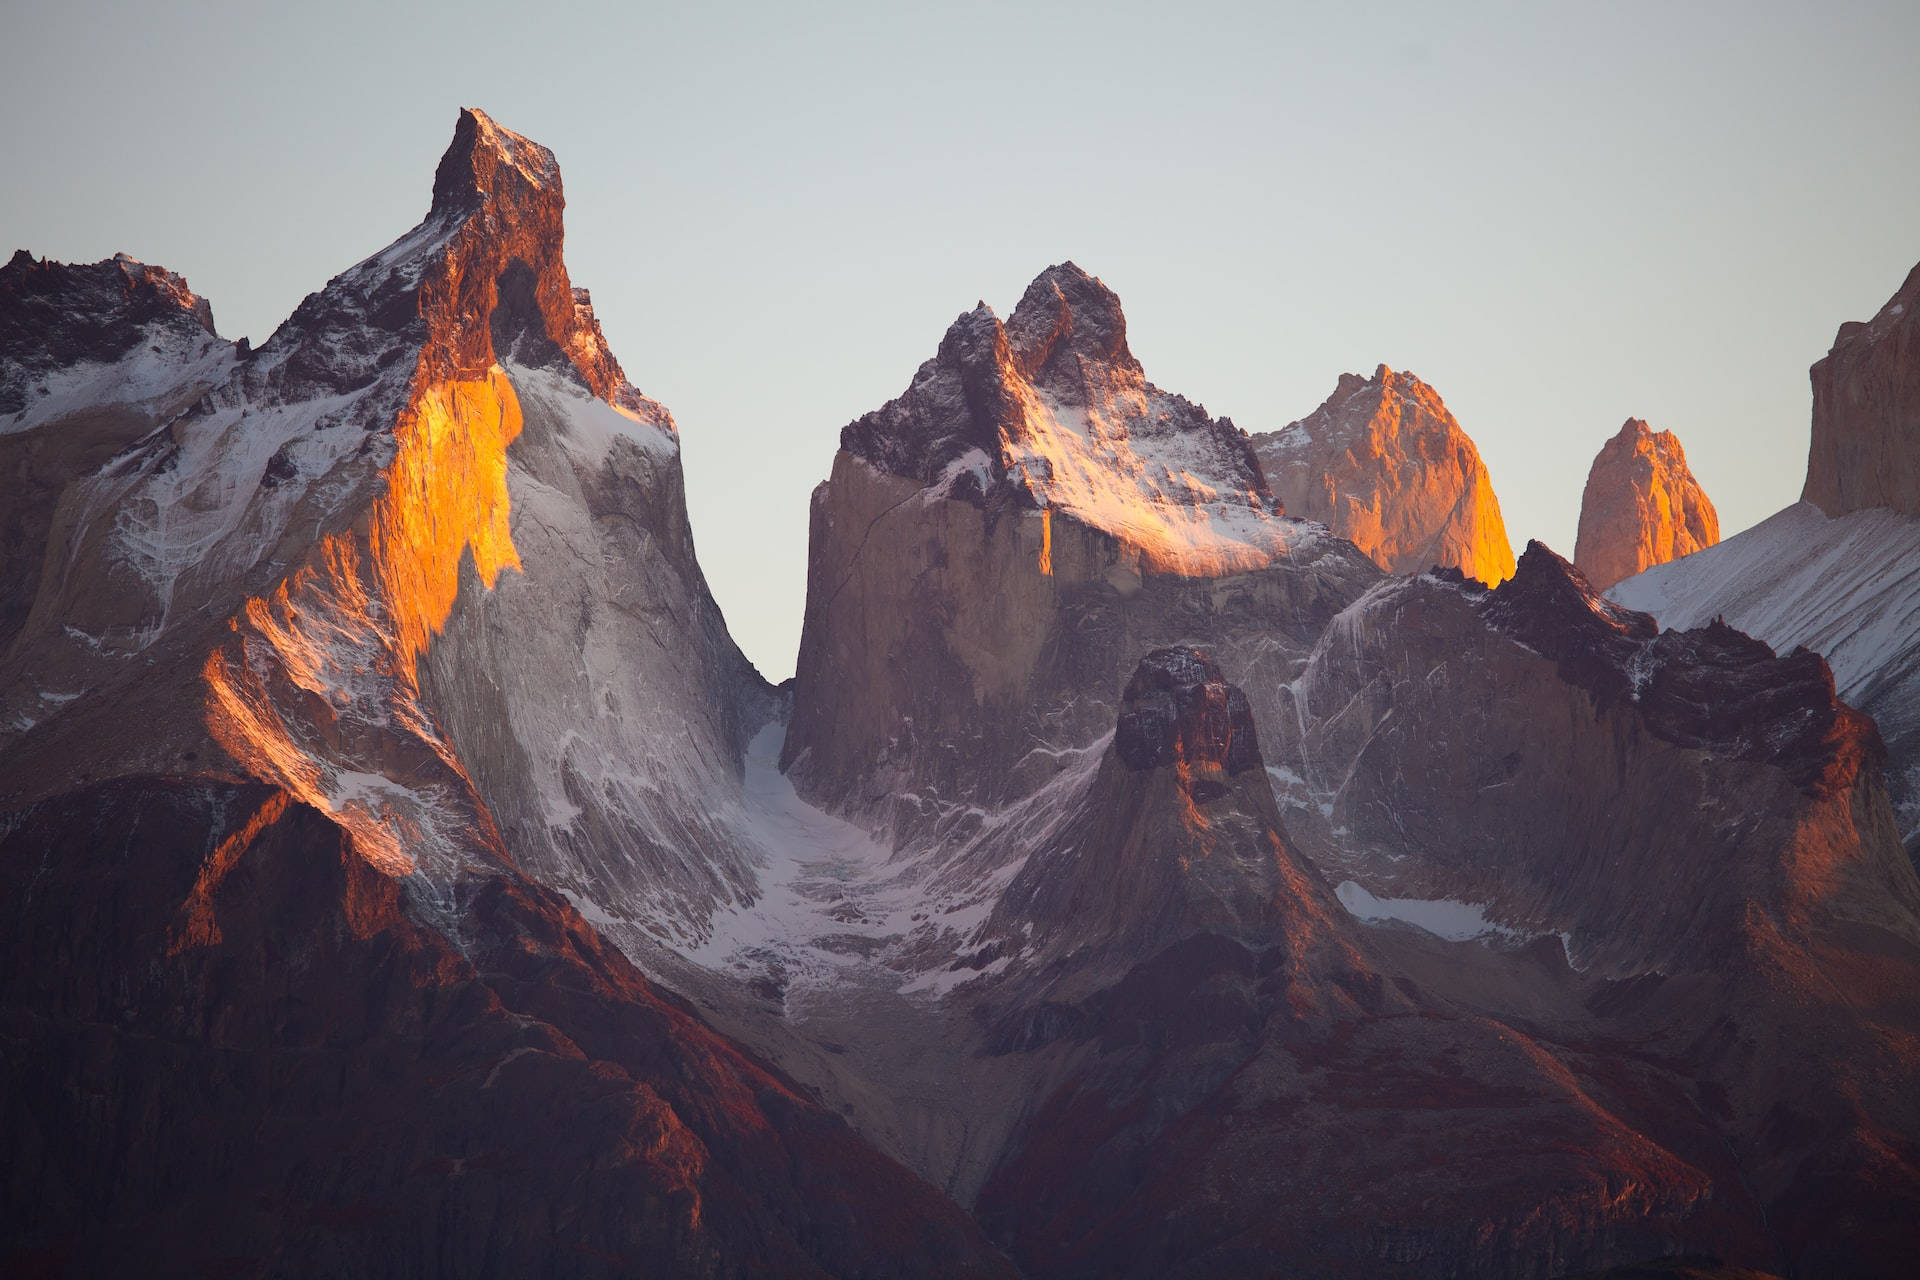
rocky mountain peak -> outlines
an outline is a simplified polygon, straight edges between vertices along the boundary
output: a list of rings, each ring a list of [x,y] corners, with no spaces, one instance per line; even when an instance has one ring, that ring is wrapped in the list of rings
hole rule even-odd
[[[1206,799],[1225,790],[1216,775],[1235,776],[1263,765],[1249,701],[1238,687],[1228,684],[1216,664],[1202,652],[1185,646],[1153,650],[1143,658],[1124,691],[1114,744],[1121,761],[1133,771],[1170,766],[1179,768],[1185,786],[1195,799]]]
[[[1121,375],[1143,376],[1140,365],[1127,346],[1125,317],[1118,296],[1106,285],[1070,261],[1046,268],[1028,287],[1006,325],[1009,344],[1021,375],[1030,379],[1069,387],[1084,383],[1091,377]]]
[[[1810,368],[1813,396],[1811,440],[1803,500],[1814,503],[1831,518],[1873,507],[1887,507],[1909,516],[1920,516],[1920,317],[1920,266],[1914,268],[1896,293],[1870,321],[1842,324],[1830,353]]]
[[[1070,262],[1041,272],[1005,324],[984,303],[957,318],[903,395],[842,429],[842,453],[944,496],[987,506],[995,500],[1074,519],[1120,540],[1155,570],[1193,575],[1259,567],[1312,532],[1282,521],[1245,433],[1192,402],[1151,385],[1127,347],[1120,301],[1105,285]]]
[[[198,351],[216,337],[210,303],[192,291],[183,276],[122,254],[93,264],[70,264],[38,259],[23,248],[0,269],[0,416],[21,412],[50,372],[82,365],[104,365],[119,361],[144,344],[171,352]]]
[[[1584,494],[1574,559],[1595,589],[1604,590],[1641,571],[1717,544],[1720,534],[1717,512],[1688,466],[1683,449],[1672,431],[1654,432],[1644,420],[1631,417],[1602,447],[1591,466]]]
[[[1322,522],[1360,548],[1382,568],[1395,573],[1419,572],[1439,564],[1495,584],[1513,572],[1513,557],[1491,479],[1477,450],[1434,389],[1416,376],[1381,363],[1371,377],[1342,373],[1333,391],[1314,413],[1278,431],[1252,437],[1266,481],[1289,513]]]
[[[518,202],[533,199],[561,199],[561,183],[558,163],[551,150],[495,123],[485,112],[475,108],[462,108],[453,139],[435,170],[431,213],[471,213],[487,202]]]
[[[264,371],[280,395],[350,394],[383,380],[403,389],[405,380],[382,375],[420,371],[430,382],[482,379],[499,362],[550,368],[581,381],[598,397],[663,426],[667,415],[631,387],[608,349],[589,303],[574,290],[564,262],[564,197],[559,167],[550,150],[498,125],[478,109],[463,109],[437,169],[429,213],[419,225],[386,249],[336,277],[322,290],[309,296],[262,350]],[[418,361],[396,367],[395,352],[417,342]]]

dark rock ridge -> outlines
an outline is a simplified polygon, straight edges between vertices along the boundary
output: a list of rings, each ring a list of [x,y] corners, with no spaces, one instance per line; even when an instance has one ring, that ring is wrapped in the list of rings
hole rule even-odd
[[[1530,541],[1512,580],[1485,596],[1481,611],[1491,626],[1555,662],[1562,679],[1591,693],[1598,711],[1625,700],[1637,706],[1649,732],[1661,740],[1731,758],[1771,763],[1809,787],[1833,771],[1874,766],[1885,756],[1872,722],[1836,700],[1832,673],[1820,656],[1802,647],[1778,658],[1771,648],[1716,619],[1700,629],[1661,632],[1652,616],[1614,605],[1590,586],[1580,571],[1537,541]],[[1835,743],[1857,744],[1861,758],[1838,762]]]
[[[1829,354],[1812,366],[1812,430],[1803,498],[1834,518],[1867,508],[1886,507],[1908,516],[1920,516],[1920,313],[1920,266],[1916,266],[1896,293],[1870,321],[1842,324]]]
[[[1651,618],[1611,604],[1591,591],[1572,565],[1531,543],[1513,580],[1494,591],[1433,575],[1379,588],[1334,622],[1293,692],[1303,737],[1278,751],[1306,780],[1290,803],[1296,836],[1331,875],[1351,877],[1380,897],[1445,898],[1491,904],[1490,917],[1525,933],[1563,933],[1575,961],[1619,973],[1718,963],[1753,926],[1752,903],[1771,903],[1791,917],[1805,900],[1825,897],[1827,877],[1802,874],[1806,859],[1848,867],[1847,875],[1906,904],[1915,888],[1885,857],[1890,820],[1880,768],[1884,750],[1870,720],[1837,701],[1825,662],[1803,650],[1784,657],[1724,626],[1660,634]],[[1663,884],[1657,902],[1686,904],[1662,911],[1645,896]],[[1741,796],[1738,820],[1724,809],[1730,795]]]
[[[1226,683],[1218,668],[1205,655],[1191,649],[1159,649],[1146,656],[1124,689],[1114,748],[1128,768],[1138,770],[1179,763],[1189,771],[1200,769],[1234,776],[1263,766],[1249,703],[1240,689]],[[1186,782],[1190,795],[1198,782]]]
[[[1830,519],[1812,504],[1802,501],[1714,548],[1621,582],[1612,594],[1624,604],[1656,615],[1663,626],[1686,629],[1720,618],[1783,652],[1803,647],[1820,653],[1830,666],[1841,698],[1873,718],[1887,747],[1887,781],[1908,853],[1920,859],[1920,519],[1877,507]]]

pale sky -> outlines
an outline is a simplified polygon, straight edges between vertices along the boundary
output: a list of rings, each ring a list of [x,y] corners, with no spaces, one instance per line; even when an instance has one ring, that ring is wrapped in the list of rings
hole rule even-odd
[[[1806,373],[1844,321],[1871,317],[1920,258],[1920,4],[1908,3],[908,5],[383,4],[5,4],[0,24],[0,249],[89,262],[123,251],[181,272],[211,303],[221,333],[263,341],[304,295],[418,222],[459,107],[473,104],[558,154],[568,195],[567,260],[634,384],[669,405],[681,427],[690,511],[700,558],[737,639],[770,679],[791,674],[804,599],[808,494],[827,473],[841,425],[900,393],[955,316],[983,298],[1005,316],[1035,273],[1069,257],[1117,290],[1147,376],[1256,432],[1310,413],[1345,370],[1410,369],[1436,387],[1487,459],[1516,550],[1536,536],[1570,556],[1584,476],[1595,450],[1630,415],[1678,433],[1729,534],[1798,499],[1811,406]]]

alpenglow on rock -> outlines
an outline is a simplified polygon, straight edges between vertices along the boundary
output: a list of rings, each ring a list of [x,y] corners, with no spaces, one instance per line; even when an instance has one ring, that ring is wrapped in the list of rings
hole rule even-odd
[[[1515,561],[1488,473],[1473,443],[1433,389],[1411,373],[1393,371],[1383,364],[1369,378],[1343,373],[1332,395],[1312,414],[1278,431],[1252,437],[1267,481],[1289,514],[1319,521],[1351,541],[1389,573],[1421,572],[1439,564],[1493,585],[1513,574]]]
[[[1100,281],[1068,262],[1038,275],[1004,324],[984,303],[957,318],[902,395],[844,428],[829,480],[814,492],[811,517],[808,597],[782,765],[803,797],[906,839],[948,820],[966,822],[1031,792],[1112,727],[1116,698],[1143,651],[1179,642],[1203,643],[1228,676],[1250,691],[1277,688],[1294,675],[1326,621],[1373,583],[1379,572],[1361,553],[1306,521],[1283,517],[1266,487],[1249,438],[1229,421],[1150,383],[1129,348],[1119,298]]]
[[[1885,506],[1908,516],[1920,516],[1920,318],[1920,266],[1915,266],[1898,291],[1869,322],[1849,322],[1841,325],[1830,353],[1810,368],[1813,397],[1812,432],[1803,500],[1814,503],[1831,518],[1868,508]]]
[[[461,113],[420,225],[307,298],[260,349],[222,342],[180,278],[124,260],[73,268],[17,257],[0,275],[0,471],[25,498],[0,511],[0,878],[0,1273],[378,1275],[397,1269],[480,1275],[786,1275],[1013,1274],[966,1215],[643,974],[624,947],[697,938],[708,913],[751,892],[756,856],[737,839],[744,740],[773,714],[771,694],[732,644],[694,559],[672,419],[628,383],[563,261],[563,189],[553,153],[472,110]],[[76,1090],[72,1046],[84,1040],[90,1068]]]
[[[1715,545],[1721,539],[1717,511],[1691,472],[1678,439],[1671,431],[1653,432],[1645,421],[1631,418],[1603,446],[1591,466],[1583,497],[1574,561],[1596,590],[1603,590],[1635,574]]]

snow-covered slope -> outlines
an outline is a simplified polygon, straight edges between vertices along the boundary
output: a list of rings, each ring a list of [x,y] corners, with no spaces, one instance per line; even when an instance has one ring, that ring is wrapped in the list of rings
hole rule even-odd
[[[1802,645],[1828,659],[1840,698],[1875,718],[1890,753],[1889,783],[1909,851],[1920,841],[1920,518],[1874,507],[1831,519],[1810,502],[1800,502],[1716,546],[1619,582],[1608,595],[1624,606],[1653,614],[1664,628],[1685,629],[1720,618],[1784,653]]]

